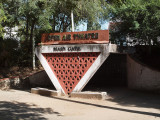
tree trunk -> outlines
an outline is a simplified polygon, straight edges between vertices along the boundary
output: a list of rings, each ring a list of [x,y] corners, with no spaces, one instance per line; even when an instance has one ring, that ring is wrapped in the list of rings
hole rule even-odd
[[[32,52],[31,50],[32,54],[32,62],[33,70],[35,70],[35,51],[34,53],[35,47],[35,39],[33,39],[34,31],[35,20],[33,21],[32,22],[31,28],[30,41],[30,46],[31,44],[30,48],[32,45],[32,50],[31,48]]]
[[[68,16],[66,19],[66,22],[64,22],[63,27],[63,32],[66,32],[67,30],[68,25],[69,27],[68,22]]]
[[[28,42],[29,37],[29,22],[28,17],[27,15],[26,26],[26,38],[27,44],[29,41]],[[28,43],[28,45],[29,45],[29,44]]]
[[[92,30],[92,27],[93,23],[89,20],[87,20],[87,31]]]
[[[148,55],[151,55],[152,48],[150,47],[152,47],[151,42],[151,37],[150,39],[147,35],[147,40],[149,45],[148,48]]]
[[[149,55],[151,55],[152,49],[151,40],[149,40],[149,50],[148,48],[149,52],[148,50]]]
[[[33,35],[34,29],[35,21],[32,21],[31,29],[30,38],[30,46],[32,46]]]
[[[55,31],[55,16],[53,14],[53,26],[52,29],[54,33]]]
[[[64,27],[64,22],[65,14],[61,20],[60,29],[59,27],[59,31],[60,33],[63,25]]]

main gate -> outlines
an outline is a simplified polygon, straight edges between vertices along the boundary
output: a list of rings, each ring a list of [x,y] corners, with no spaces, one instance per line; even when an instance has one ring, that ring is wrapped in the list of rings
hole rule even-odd
[[[36,54],[45,70],[50,78],[53,84],[58,91],[60,90],[64,93],[69,95],[72,91],[77,92],[81,91],[91,78],[98,69],[103,63],[105,61],[109,54],[109,34],[108,30],[99,30],[97,31],[77,32],[55,33],[43,34],[41,39],[41,43],[39,45],[36,49]]]

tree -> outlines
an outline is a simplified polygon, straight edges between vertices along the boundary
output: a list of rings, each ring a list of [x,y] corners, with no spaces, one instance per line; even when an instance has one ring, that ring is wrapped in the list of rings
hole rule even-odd
[[[18,41],[16,39],[12,39],[8,38],[6,39],[0,38],[0,66],[7,67],[9,67],[13,65],[16,65],[18,61],[17,56],[18,58],[18,49],[17,51],[18,45]]]
[[[15,37],[13,34],[13,32],[18,32],[13,28],[17,28],[19,24],[18,13],[18,8],[19,8],[21,4],[21,0],[2,0],[2,3],[6,17],[7,18],[5,22],[4,21],[3,25],[5,28],[5,32],[7,35],[7,37],[11,39]]]
[[[120,23],[121,24],[117,24],[118,30],[114,35],[123,35],[132,37],[136,41],[140,44],[146,44],[151,46],[151,42],[152,40],[154,44],[158,45],[157,42],[157,37],[160,36],[160,13],[160,0],[154,0],[150,1],[142,0],[124,0],[126,1],[121,1],[120,4],[114,3],[116,4],[111,4],[109,3],[107,4],[108,12],[107,16],[109,17],[111,21],[116,23]]]
[[[19,27],[19,32],[24,39],[20,39],[22,40],[22,47],[26,48],[25,51],[26,54],[23,54],[31,58],[29,59],[30,61],[32,57],[33,63],[33,68],[35,68],[34,62],[35,60],[34,49],[35,37],[34,37],[37,32],[37,31],[42,30],[47,30],[51,29],[50,22],[49,24],[50,10],[50,6],[49,6],[47,1],[43,0],[39,0],[35,1],[31,0],[26,0],[28,1],[23,1],[21,7],[19,9],[19,17],[21,24],[25,24]],[[32,63],[31,61],[28,63]]]
[[[0,2],[0,37],[4,36],[3,35],[3,33],[4,27],[3,29],[2,23],[5,22],[6,18],[3,8],[2,4]]]
[[[78,3],[79,7],[77,8],[79,8],[77,12],[81,14],[80,15],[83,17],[83,21],[87,22],[87,30],[96,30],[100,29],[100,24],[104,19],[104,15],[106,7],[105,4],[106,3],[105,0],[81,0],[79,4]]]
[[[60,32],[65,32],[70,31],[71,25],[71,12],[73,9],[74,15],[74,17],[75,27],[81,23],[82,22],[88,22],[88,30],[98,29],[100,28],[99,21],[103,18],[105,0],[1,0],[2,2],[2,6],[4,9],[3,14],[6,15],[6,21],[4,22],[5,19],[1,20],[3,21],[3,27],[7,27],[10,34],[12,29],[12,28],[16,26],[18,27],[18,35],[20,38],[19,47],[20,53],[18,58],[21,63],[21,65],[26,66],[31,66],[32,60],[32,56],[34,49],[34,42],[38,43],[39,42],[40,42],[41,37],[41,33]],[[0,17],[0,21],[2,18],[4,17]]]
[[[50,19],[51,23],[50,21],[52,27],[52,31],[65,32],[70,30],[71,26],[71,12],[73,9],[74,17],[75,26],[79,25],[82,22],[87,22],[89,25],[89,30],[95,29],[99,27],[98,22],[103,18],[104,8],[105,1],[103,0],[59,0],[55,1],[55,0],[51,4],[52,7],[51,12],[53,9],[52,16]],[[93,27],[93,26],[97,26],[98,27]]]

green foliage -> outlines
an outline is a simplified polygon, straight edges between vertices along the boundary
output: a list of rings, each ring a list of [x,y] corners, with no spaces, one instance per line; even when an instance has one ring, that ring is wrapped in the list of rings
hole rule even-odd
[[[69,31],[71,27],[71,10],[73,10],[74,16],[74,20],[75,26],[79,25],[82,22],[87,22],[91,24],[90,26],[97,25],[97,24],[103,16],[104,8],[104,3],[106,3],[102,0],[64,0],[58,0],[51,3],[52,9],[51,8],[52,16],[50,19],[52,27],[52,31],[57,31],[62,32]],[[90,29],[92,29],[91,27]],[[95,29],[94,27],[93,29]]]
[[[33,21],[36,26],[41,27],[38,29],[51,29],[51,27],[48,20],[49,20],[50,13],[49,8],[50,10],[50,6],[48,6],[46,1],[44,0],[34,0],[36,1],[30,0],[26,0],[28,1],[24,1],[21,6],[20,6],[18,10],[20,12],[18,13],[20,18],[21,22],[26,22],[28,20],[29,24],[29,28],[30,26],[31,28]],[[26,27],[25,25],[24,27]]]
[[[106,9],[105,2],[102,0],[89,0],[83,1],[81,0],[82,4],[82,6],[79,12],[77,12],[82,14],[80,15],[84,15],[84,21],[88,22],[87,23],[87,30],[99,30],[100,28],[100,21],[103,21],[104,20],[104,16],[105,10]]]
[[[32,60],[32,44],[35,39],[36,43],[40,42],[41,37],[41,33],[58,32],[65,32],[70,31],[71,25],[71,12],[73,9],[74,15],[74,20],[75,26],[77,26],[82,22],[87,22],[88,24],[88,30],[93,30],[100,29],[100,26],[99,21],[103,19],[104,15],[105,5],[105,0],[1,0],[3,4],[0,4],[0,22],[2,23],[0,26],[0,34],[2,33],[3,27],[7,28],[6,32],[10,35],[8,39],[9,39],[14,42],[18,42],[19,46],[17,46],[18,54],[17,59],[19,63],[17,64],[25,66],[31,66]],[[13,38],[10,34],[14,31],[11,29],[15,27],[18,27],[18,31],[16,31],[20,40],[13,40]],[[4,39],[3,42],[4,46],[11,43],[4,44]],[[10,51],[8,49],[4,51]]]
[[[13,65],[17,65],[18,63],[18,57],[19,59],[18,55],[19,51],[18,53],[19,49],[18,51],[18,41],[14,39],[8,39],[10,38],[6,39],[0,38],[0,66],[7,67],[9,67]]]
[[[110,19],[112,21],[116,23],[121,23],[117,25],[118,29],[118,31],[114,32],[115,34],[113,35],[123,35],[127,36],[128,35],[133,38],[134,38],[139,41],[139,43],[143,42],[145,44],[151,45],[151,41],[153,41],[155,45],[156,43],[157,45],[157,37],[160,36],[160,13],[160,0],[154,0],[150,1],[142,0],[126,0],[123,2],[120,3],[122,4],[109,4],[107,5],[108,11],[108,16]]]
[[[0,37],[4,36],[3,35],[3,28],[2,24],[6,19],[6,18],[3,8],[2,4],[0,2]]]

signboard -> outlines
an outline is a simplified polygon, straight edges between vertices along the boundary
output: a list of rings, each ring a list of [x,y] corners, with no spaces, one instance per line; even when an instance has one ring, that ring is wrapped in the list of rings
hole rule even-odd
[[[76,32],[71,32],[55,33],[46,33],[42,34],[41,43],[42,45],[57,44],[82,44],[87,43],[85,44],[98,43],[108,43],[109,41],[109,31],[107,30],[98,30],[94,31],[90,31]]]

